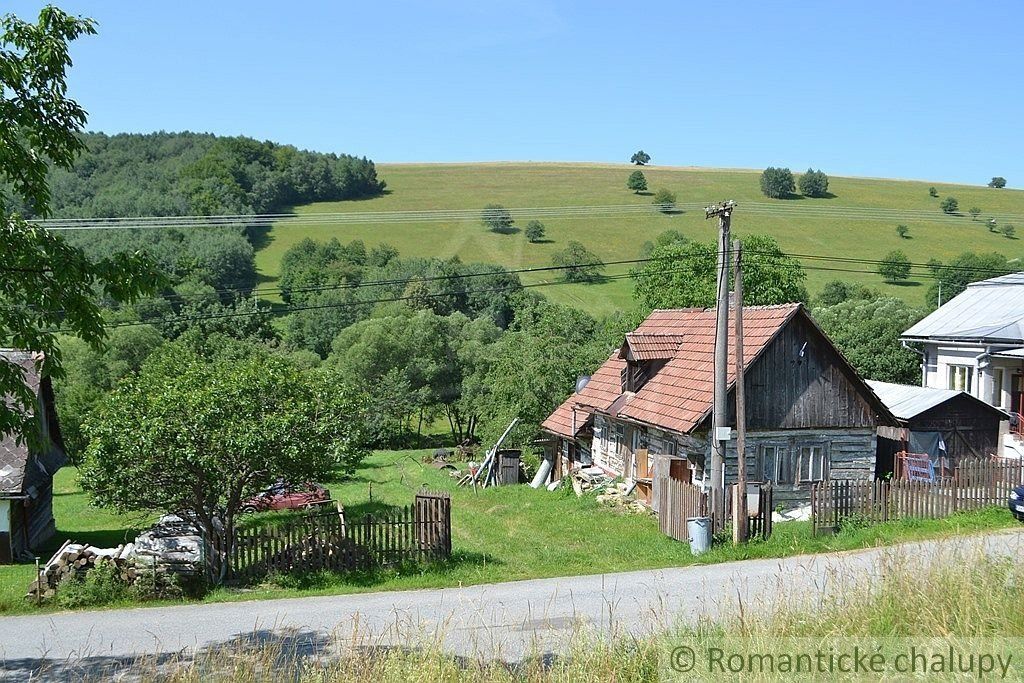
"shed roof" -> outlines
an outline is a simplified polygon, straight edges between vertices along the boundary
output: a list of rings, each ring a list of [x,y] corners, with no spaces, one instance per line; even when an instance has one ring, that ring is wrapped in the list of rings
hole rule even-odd
[[[1024,271],[969,284],[964,291],[904,332],[902,337],[909,340],[929,339],[975,341],[994,343],[1024,343]]]
[[[20,439],[15,434],[6,434],[0,440],[0,496],[22,493],[26,477],[26,470],[30,465],[30,448],[24,438]],[[49,411],[53,411],[52,392],[48,379],[41,377],[37,363],[38,354],[19,350],[0,349],[0,361],[20,366],[25,382],[29,389],[39,397],[39,404]],[[65,463],[64,453],[58,447],[40,456],[34,463],[47,470],[50,474]],[[45,418],[56,424],[55,415],[46,415]],[[59,439],[59,431],[55,436]]]
[[[899,384],[868,380],[868,384],[879,398],[899,420],[910,420],[928,411],[961,395],[984,406],[992,411],[1002,414],[1000,410],[965,392],[956,390],[950,390]]]
[[[683,343],[686,335],[674,333],[644,333],[640,331],[626,334],[626,340],[620,352],[620,357],[627,358],[627,351],[636,361],[661,360],[671,359]]]

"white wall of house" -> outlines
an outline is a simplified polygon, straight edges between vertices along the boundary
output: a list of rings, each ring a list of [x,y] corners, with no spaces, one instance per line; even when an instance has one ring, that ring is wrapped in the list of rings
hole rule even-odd
[[[972,395],[994,406],[1006,409],[1011,408],[1011,399],[1015,378],[1021,374],[1021,362],[1016,360],[996,358],[988,355],[993,349],[975,345],[943,345],[931,343],[924,346],[924,358],[922,378],[922,386],[940,389],[957,389],[966,391]]]

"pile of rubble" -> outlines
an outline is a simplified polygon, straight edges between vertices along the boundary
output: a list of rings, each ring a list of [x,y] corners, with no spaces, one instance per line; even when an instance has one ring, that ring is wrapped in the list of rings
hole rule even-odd
[[[596,500],[599,504],[620,509],[626,512],[641,514],[649,513],[647,506],[634,497],[635,484],[615,480],[598,467],[575,469],[571,475],[571,480],[576,496],[582,496],[586,494],[596,494]]]

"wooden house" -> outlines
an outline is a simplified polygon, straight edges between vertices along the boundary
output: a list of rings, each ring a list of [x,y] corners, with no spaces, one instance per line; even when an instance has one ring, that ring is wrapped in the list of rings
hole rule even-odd
[[[20,366],[26,383],[38,399],[33,414],[39,425],[38,439],[31,440],[18,435],[6,435],[0,442],[0,564],[31,558],[56,531],[52,509],[53,475],[66,461],[60,430],[58,425],[52,386],[49,378],[40,375],[37,363],[39,355],[25,352],[5,350],[0,352],[0,361]]]
[[[556,472],[582,465],[595,465],[609,473],[636,481],[640,497],[657,507],[659,481],[669,478],[700,484],[710,479],[710,433],[713,402],[713,356],[716,314],[714,309],[655,310],[623,343],[579,390],[564,401],[541,426],[554,440],[549,456],[558,459]],[[828,477],[871,480],[875,475],[876,430],[881,426],[898,426],[897,420],[847,362],[801,304],[744,307],[744,338],[748,480],[774,483],[775,502],[788,507],[808,502],[811,485]],[[726,482],[736,482],[737,462],[734,429],[727,445]],[[729,348],[729,424],[734,424],[734,358]]]
[[[938,473],[949,475],[963,458],[989,458],[999,453],[1001,435],[1009,432],[1009,414],[963,391],[868,381],[869,385],[901,423],[899,427],[881,427],[879,431],[877,476],[881,478],[891,474],[901,475],[895,456],[899,452],[926,455]]]

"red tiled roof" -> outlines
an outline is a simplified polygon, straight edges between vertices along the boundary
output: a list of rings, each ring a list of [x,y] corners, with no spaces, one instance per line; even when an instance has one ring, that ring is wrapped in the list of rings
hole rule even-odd
[[[577,405],[575,426],[577,431],[582,427],[595,408],[605,412],[621,394],[621,372],[625,365],[625,361],[618,358],[617,350],[592,376],[590,380],[581,392],[570,395],[541,425],[542,429],[551,433],[568,438],[573,438],[573,407]]]
[[[685,335],[681,334],[649,333],[634,332],[626,335],[626,343],[635,360],[639,361],[672,359],[684,341]],[[621,351],[619,357],[624,357]]]
[[[637,329],[633,336],[649,338],[662,335],[683,336],[683,341],[669,361],[637,393],[615,407],[618,416],[685,434],[699,424],[713,405],[713,353],[716,318],[715,309],[672,309],[654,311]],[[545,430],[570,438],[571,424],[572,407],[583,405],[605,413],[622,394],[620,376],[624,363],[616,353],[601,366],[583,392],[571,396],[542,424]],[[800,304],[744,307],[744,357],[749,365],[800,308]],[[734,355],[730,344],[728,383],[734,382]],[[577,428],[585,418],[577,413]],[[729,329],[733,330],[733,316],[730,316]],[[591,390],[597,379],[599,383]]]

